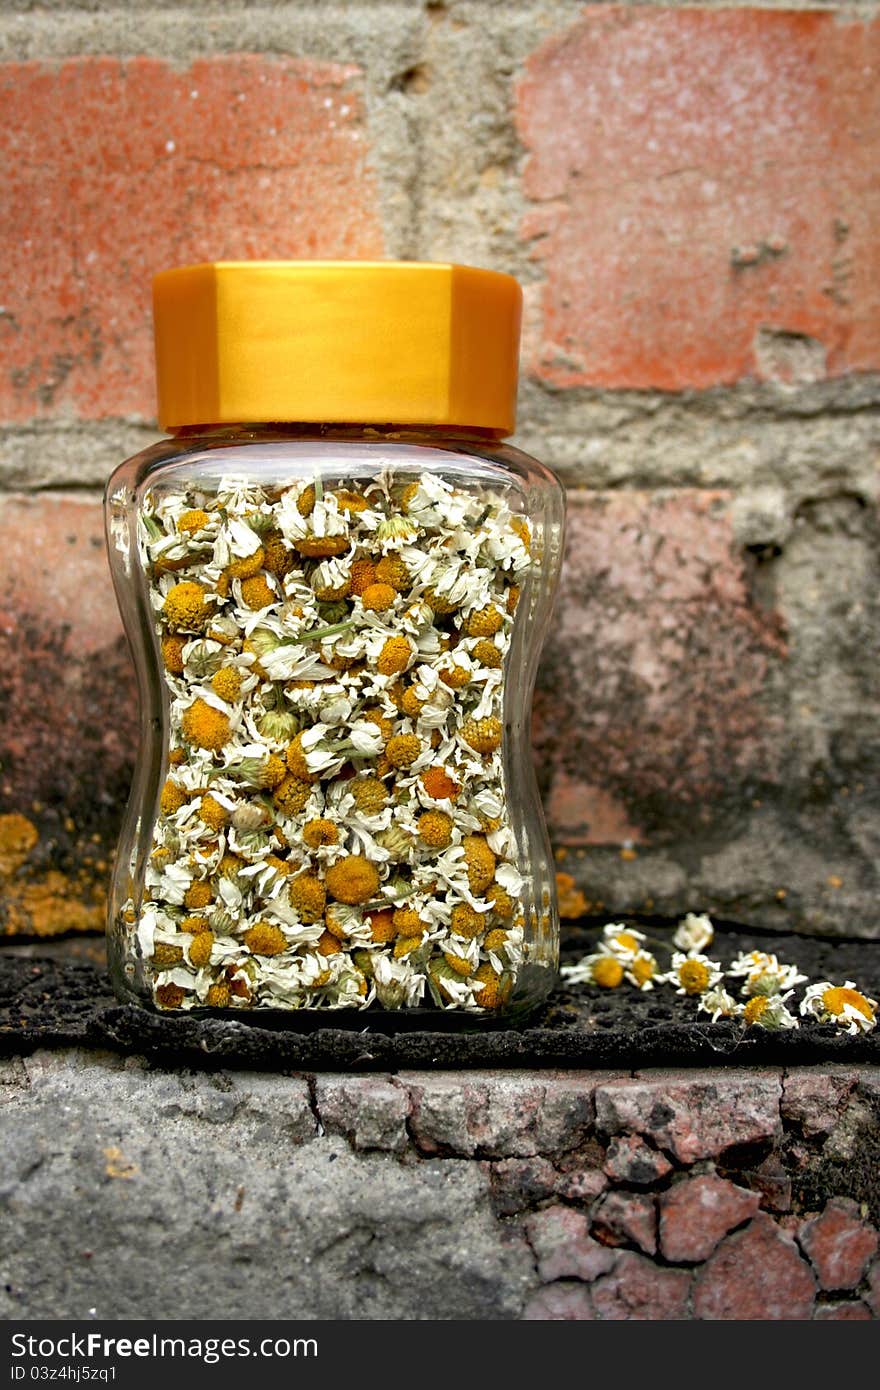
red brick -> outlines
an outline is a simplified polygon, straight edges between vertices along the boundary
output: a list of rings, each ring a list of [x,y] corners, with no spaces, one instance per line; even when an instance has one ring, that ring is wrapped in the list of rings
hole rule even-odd
[[[592,1125],[593,1107],[592,1095],[600,1076],[604,1081],[608,1073],[574,1072],[519,1075],[514,1072],[489,1073],[489,1080],[477,1074],[461,1077],[436,1073],[402,1073],[401,1080],[409,1089],[413,1103],[408,1127],[416,1145],[424,1153],[447,1152],[489,1158],[529,1157],[538,1154],[552,1158],[579,1148]]]
[[[872,1314],[864,1303],[857,1301],[828,1304],[819,1306],[814,1315],[815,1320],[872,1320]]]
[[[492,1186],[493,1205],[498,1215],[512,1215],[532,1207],[555,1192],[558,1174],[548,1160],[536,1156],[531,1158],[508,1158],[488,1165]]]
[[[534,1214],[526,1220],[526,1232],[538,1261],[539,1276],[545,1282],[572,1277],[590,1281],[612,1269],[617,1258],[615,1253],[592,1239],[586,1217],[570,1208],[562,1206],[551,1206]]]
[[[799,1236],[800,1243],[815,1269],[820,1287],[825,1290],[853,1290],[861,1281],[870,1262],[878,1251],[878,1233],[861,1220],[858,1205],[849,1199],[837,1198],[828,1202],[822,1214],[802,1227]]]
[[[204,259],[372,257],[382,255],[382,238],[371,179],[366,170],[362,104],[355,66],[244,54],[207,58],[181,69],[156,59],[81,58],[55,65],[9,63],[0,67],[0,94],[5,116],[0,133],[0,236],[6,280],[0,321],[7,365],[0,384],[0,416],[13,421],[60,414],[88,417],[155,413],[149,300],[151,275],[158,269]]]
[[[543,44],[530,58],[518,92],[518,128],[529,154],[524,177],[525,194],[535,202],[522,228],[544,270],[543,324],[532,354],[532,371],[557,387],[586,385],[674,390],[733,382],[747,376],[813,379],[880,367],[880,69],[880,22],[854,23],[831,13],[639,8],[592,5],[574,25]]]
[[[681,1164],[691,1164],[703,1158],[716,1157],[730,1147],[775,1138],[779,1129],[779,1082],[775,1076],[757,1071],[745,1072],[690,1073],[671,1071],[603,1085],[595,1092],[597,1127],[610,1134],[637,1133],[653,1140],[660,1147],[668,1150]]]
[[[779,1228],[768,1215],[760,1213],[745,1230],[725,1239],[697,1276],[694,1289],[694,1314],[696,1318],[715,1320],[803,1320],[812,1317],[815,1284],[809,1268],[798,1252],[793,1239]]]
[[[672,1166],[667,1158],[635,1135],[614,1137],[608,1147],[604,1171],[613,1181],[639,1186],[649,1186],[661,1180],[672,1171]]]
[[[702,1175],[679,1182],[660,1198],[660,1247],[665,1258],[674,1262],[700,1262],[709,1256],[728,1232],[755,1214],[760,1204],[759,1196],[713,1175]]]
[[[105,555],[100,502],[83,498],[45,494],[34,498],[8,497],[0,501],[0,695],[4,715],[0,737],[0,857],[8,850],[10,880],[0,887],[0,932],[50,935],[72,929],[101,929],[105,884],[128,786],[136,740],[136,703],[133,675],[114,599]]]
[[[558,1282],[546,1286],[538,1290],[528,1301],[522,1314],[523,1320],[595,1320],[589,1288],[581,1284],[564,1282]]]
[[[535,744],[551,829],[559,841],[569,845],[635,842],[669,834],[672,815],[684,817],[680,833],[691,835],[695,811],[710,815],[719,796],[736,803],[752,797],[754,784],[779,778],[789,738],[783,721],[769,711],[767,695],[785,654],[778,619],[752,602],[744,555],[734,542],[725,493],[683,490],[659,495],[632,491],[574,494],[570,497],[567,547],[559,600],[543,657],[535,708]],[[633,752],[633,730],[638,729],[638,757]]]
[[[603,1244],[614,1246],[631,1244],[648,1254],[655,1254],[657,1247],[657,1217],[654,1199],[647,1194],[619,1191],[609,1192],[597,1206],[592,1215],[592,1231]]]
[[[568,1171],[559,1175],[555,1185],[556,1194],[567,1201],[589,1204],[607,1188],[608,1180],[602,1172],[593,1168],[584,1168]]]
[[[597,1281],[592,1288],[592,1302],[598,1316],[605,1320],[685,1320],[689,1318],[688,1301],[691,1277],[688,1272],[657,1267],[646,1257],[627,1251],[620,1254],[613,1272]]]
[[[849,1070],[825,1068],[799,1068],[791,1071],[785,1079],[781,1110],[784,1120],[794,1122],[809,1136],[830,1133],[840,1116],[841,1110],[858,1080],[858,1072]]]
[[[392,1079],[379,1076],[365,1076],[355,1077],[328,1075],[317,1077],[315,1088],[316,1106],[324,1133],[344,1135],[356,1150],[370,1150],[401,1152],[407,1148],[406,1120],[409,1112],[409,1099],[404,1089],[396,1085]]]

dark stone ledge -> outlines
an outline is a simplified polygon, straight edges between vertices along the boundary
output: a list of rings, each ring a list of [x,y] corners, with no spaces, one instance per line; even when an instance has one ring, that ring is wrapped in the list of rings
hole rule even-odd
[[[331,1025],[302,1029],[294,1015],[283,1027],[264,1021],[197,1016],[169,1017],[116,1002],[101,964],[99,942],[88,948],[82,941],[66,945],[5,948],[0,953],[0,1053],[19,1054],[46,1047],[80,1046],[143,1054],[170,1064],[239,1066],[260,1069],[394,1070],[426,1067],[608,1068],[682,1065],[815,1064],[826,1062],[880,1062],[880,1031],[856,1038],[833,1026],[803,1021],[798,1031],[771,1033],[723,1021],[714,1024],[689,1001],[664,986],[645,994],[626,987],[607,992],[585,987],[559,987],[547,1005],[519,1026],[441,1031],[394,1027],[394,1020],[360,1015],[345,1028]],[[824,940],[719,930],[711,955],[725,964],[741,949],[763,948],[796,965],[812,980],[853,981],[875,999],[880,993],[880,943]],[[570,929],[564,959],[575,960],[596,941],[596,929]]]

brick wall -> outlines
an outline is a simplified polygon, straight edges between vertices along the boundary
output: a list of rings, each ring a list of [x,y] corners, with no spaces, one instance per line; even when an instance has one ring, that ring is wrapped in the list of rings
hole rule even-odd
[[[519,442],[557,469],[569,487],[571,528],[562,599],[547,647],[535,710],[538,765],[556,847],[595,911],[702,909],[768,927],[874,935],[878,852],[877,497],[880,379],[880,9],[603,6],[452,0],[441,3],[116,5],[30,3],[0,4],[0,343],[0,693],[3,715],[0,815],[1,930],[46,932],[96,924],[135,739],[133,691],[103,558],[98,499],[112,466],[154,438],[148,295],[153,270],[196,258],[346,256],[453,259],[510,270],[525,283],[528,303]]]

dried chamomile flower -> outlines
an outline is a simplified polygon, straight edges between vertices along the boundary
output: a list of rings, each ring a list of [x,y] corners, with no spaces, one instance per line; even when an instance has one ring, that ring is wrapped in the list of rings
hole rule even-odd
[[[302,478],[272,490],[235,474],[219,479],[214,497],[184,490],[151,500],[139,523],[172,720],[168,762],[147,872],[148,899],[140,912],[126,904],[161,1008],[412,1008],[429,994],[443,1008],[486,1012],[504,1006],[528,953],[523,936],[525,878],[516,865],[501,758],[504,665],[510,641],[512,597],[533,547],[528,526],[499,497],[460,490],[427,474],[396,477],[391,468],[369,482]],[[622,965],[653,979],[653,960],[635,937]]]
[[[458,798],[461,787],[443,766],[433,766],[426,769],[421,775],[420,780],[426,794],[434,800],[450,800],[454,801]]]
[[[620,923],[609,923],[603,928],[602,941],[604,948],[614,954],[620,959],[625,962],[632,960],[641,952],[646,938],[644,934],[632,928]]]
[[[259,922],[246,930],[243,937],[244,943],[250,951],[256,955],[265,956],[276,956],[284,952],[287,946],[287,940],[281,929],[276,925],[266,922]]]
[[[685,954],[680,952],[673,953],[670,972],[663,978],[676,987],[676,993],[692,996],[702,996],[719,984],[723,977],[722,969],[717,963],[694,951]]]
[[[742,1012],[742,1007],[721,983],[716,985],[700,995],[698,1001],[698,1011],[702,1011],[710,1014],[712,1022],[716,1022],[722,1018],[733,1018]]]
[[[784,1030],[799,1028],[798,1019],[786,1008],[786,1002],[791,996],[792,991],[788,991],[785,995],[755,995],[744,1005],[742,1012],[742,1019],[747,1028],[756,1026],[769,1031]]]
[[[805,1017],[811,1016],[823,1023],[832,1023],[853,1035],[870,1032],[876,1027],[878,1003],[861,992],[853,981],[847,980],[843,986],[836,986],[827,980],[809,986],[800,1005],[800,1014]]]
[[[624,983],[624,965],[618,956],[601,948],[597,952],[587,955],[573,965],[563,965],[560,970],[560,975],[567,983],[574,984],[584,983],[597,985],[606,989],[615,989]]]
[[[206,589],[195,581],[183,581],[174,585],[166,594],[162,608],[162,615],[169,629],[174,631],[197,632],[201,631],[214,611]]]
[[[326,874],[327,891],[338,902],[353,905],[366,902],[376,894],[379,884],[379,875],[376,866],[362,856],[350,855],[329,867]]]
[[[780,963],[775,955],[757,951],[741,953],[733,962],[726,973],[732,978],[744,978],[742,993],[744,997],[778,994],[806,981],[807,977],[799,973],[796,967]]]
[[[184,713],[181,720],[181,731],[185,739],[198,748],[217,751],[224,747],[232,738],[232,730],[229,717],[199,697]]]
[[[494,716],[490,716],[480,719],[469,719],[462,725],[461,736],[465,742],[475,751],[480,754],[487,755],[499,748],[501,741],[502,729],[501,720]]]
[[[624,961],[625,969],[625,978],[640,991],[650,991],[661,978],[657,960],[652,954],[641,949],[636,955]]]
[[[495,875],[497,860],[495,855],[488,845],[485,836],[469,835],[463,838],[462,844],[470,889],[476,895],[481,895],[488,889]]]
[[[685,953],[694,952],[701,952],[712,943],[714,936],[714,927],[709,917],[705,914],[687,913],[677,926],[672,939],[674,946],[680,951]]]

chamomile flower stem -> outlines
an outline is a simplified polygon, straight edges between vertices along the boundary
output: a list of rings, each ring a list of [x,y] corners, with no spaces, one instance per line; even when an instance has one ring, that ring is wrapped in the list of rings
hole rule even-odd
[[[309,641],[319,641],[324,639],[352,629],[355,625],[355,619],[348,620],[324,627],[310,630],[302,633],[295,639],[287,639],[281,645],[291,644],[295,645]]]

